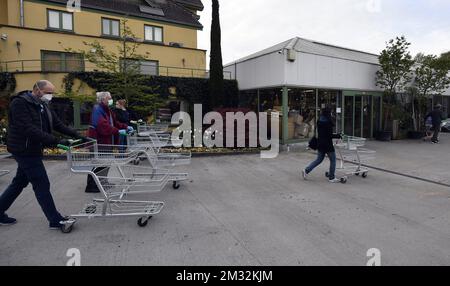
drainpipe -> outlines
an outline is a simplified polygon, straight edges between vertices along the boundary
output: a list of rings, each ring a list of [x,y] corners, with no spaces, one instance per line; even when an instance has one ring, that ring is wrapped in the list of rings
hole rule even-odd
[[[24,27],[24,0],[20,0],[20,26],[23,27]]]

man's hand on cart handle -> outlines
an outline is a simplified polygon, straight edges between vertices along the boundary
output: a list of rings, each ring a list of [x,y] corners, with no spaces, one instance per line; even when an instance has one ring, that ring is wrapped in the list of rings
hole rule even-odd
[[[80,139],[76,140],[68,139],[62,139],[57,146],[59,148],[66,151],[69,151],[71,146],[78,143],[82,142],[82,140]]]

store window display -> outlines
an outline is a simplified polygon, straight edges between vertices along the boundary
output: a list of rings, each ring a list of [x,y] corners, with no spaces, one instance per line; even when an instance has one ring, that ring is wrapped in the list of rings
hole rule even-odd
[[[315,132],[316,122],[316,115],[315,108],[316,104],[315,95],[315,90],[295,89],[289,89],[288,98],[289,102],[288,103],[289,110],[288,121],[288,140],[295,140],[308,139],[313,137]]]

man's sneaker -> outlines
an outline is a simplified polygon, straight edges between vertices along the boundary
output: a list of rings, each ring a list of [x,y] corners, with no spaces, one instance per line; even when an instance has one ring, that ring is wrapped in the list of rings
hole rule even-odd
[[[341,183],[341,180],[337,178],[335,178],[331,180],[328,181],[331,183]]]
[[[59,222],[55,223],[51,223],[49,224],[49,228],[52,230],[61,230],[63,226],[64,226],[74,220],[68,217],[63,217]]]
[[[8,217],[5,213],[4,215],[0,217],[0,225],[6,225],[4,226],[13,225],[17,223],[17,220],[13,218]]]
[[[302,176],[304,180],[307,180],[308,175],[305,169],[303,170],[302,171]]]
[[[439,144],[439,141],[432,141],[432,144]]]

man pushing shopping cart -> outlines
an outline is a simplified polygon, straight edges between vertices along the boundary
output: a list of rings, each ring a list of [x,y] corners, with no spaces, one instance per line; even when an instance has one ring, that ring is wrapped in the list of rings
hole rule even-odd
[[[64,125],[54,112],[50,110],[48,104],[51,100],[55,91],[54,85],[50,81],[41,80],[35,84],[32,91],[25,91],[12,98],[10,103],[8,115],[9,121],[9,128],[7,144],[8,151],[12,154],[18,165],[17,172],[12,182],[4,192],[0,195],[0,225],[12,225],[18,222],[17,220],[8,216],[6,212],[26,187],[31,183],[37,199],[48,221],[50,229],[62,229],[66,223],[71,222],[70,219],[60,214],[57,209],[50,191],[50,182],[43,161],[43,149],[46,147],[54,147],[59,144],[69,145],[68,139],[58,140],[52,133],[55,131],[74,138],[86,139],[70,128]]]

